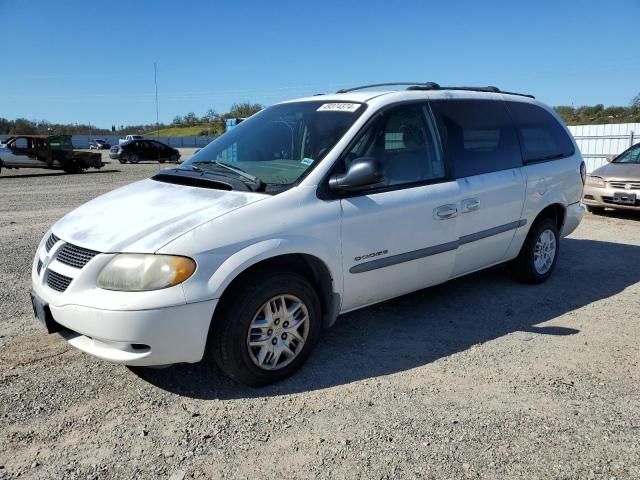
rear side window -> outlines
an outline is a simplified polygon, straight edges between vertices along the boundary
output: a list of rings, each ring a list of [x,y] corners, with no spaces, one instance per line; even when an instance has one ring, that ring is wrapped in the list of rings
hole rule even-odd
[[[443,100],[430,103],[438,121],[445,150],[453,167],[454,176],[458,178],[514,168],[522,167],[522,160],[518,139],[504,102],[488,100]]]
[[[573,143],[560,123],[546,110],[536,105],[518,102],[508,102],[508,107],[513,119],[520,138],[524,162],[542,161],[571,156],[574,152]]]

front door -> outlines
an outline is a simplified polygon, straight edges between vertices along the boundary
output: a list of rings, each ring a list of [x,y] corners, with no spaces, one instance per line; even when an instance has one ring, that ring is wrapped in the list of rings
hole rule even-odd
[[[153,141],[143,141],[144,149],[144,159],[153,161],[158,160],[159,156],[158,149],[156,145]]]
[[[448,177],[440,147],[428,109],[421,102],[392,107],[371,123],[358,138],[342,160],[345,170],[353,159],[371,155],[383,164],[385,175],[384,181],[340,200],[342,209],[342,239],[344,282],[343,311],[377,302],[446,281],[450,278],[455,259],[458,235],[457,217],[457,205],[460,199],[458,183]]]

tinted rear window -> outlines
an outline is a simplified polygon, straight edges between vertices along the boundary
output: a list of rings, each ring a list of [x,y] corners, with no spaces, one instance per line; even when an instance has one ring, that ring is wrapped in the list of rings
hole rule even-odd
[[[536,105],[518,102],[508,102],[508,107],[513,119],[521,141],[523,161],[527,162],[542,161],[557,158],[562,158],[573,155],[574,151],[573,143],[560,123],[546,110]]]
[[[513,168],[522,166],[521,153],[517,135],[503,101],[487,100],[443,100],[430,103],[438,121],[446,153],[452,166],[455,177],[459,178]]]

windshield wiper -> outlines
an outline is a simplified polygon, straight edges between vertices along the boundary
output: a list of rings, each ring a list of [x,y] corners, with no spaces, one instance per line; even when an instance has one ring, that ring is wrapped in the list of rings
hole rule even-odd
[[[214,165],[233,172],[242,177],[250,181],[256,185],[256,189],[260,189],[263,183],[261,179],[258,177],[250,174],[237,167],[233,167],[225,163],[217,161],[199,161],[191,164],[192,169],[196,170],[200,170],[199,166],[209,164]]]

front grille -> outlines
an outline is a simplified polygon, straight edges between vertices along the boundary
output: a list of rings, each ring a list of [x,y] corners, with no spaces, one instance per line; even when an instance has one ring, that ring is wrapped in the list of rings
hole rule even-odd
[[[98,252],[87,249],[67,243],[59,250],[56,260],[57,261],[78,269],[83,268]]]
[[[47,252],[49,252],[54,245],[60,240],[57,236],[52,233],[47,240],[45,247]]]
[[[38,258],[37,267],[37,272],[39,275],[42,269],[43,263],[40,259],[39,260]]]
[[[72,278],[67,277],[49,269],[47,276],[47,285],[51,288],[59,292],[64,292],[72,281]]]
[[[613,181],[612,182],[608,182],[609,187],[611,188],[615,188],[627,190],[640,190],[640,183],[636,182]]]

